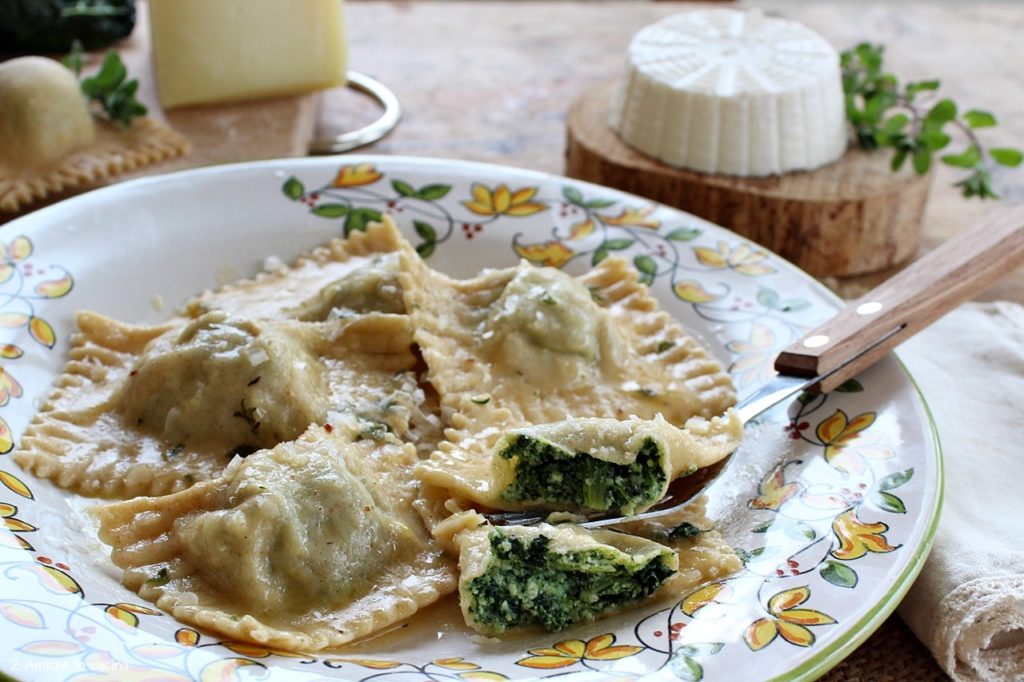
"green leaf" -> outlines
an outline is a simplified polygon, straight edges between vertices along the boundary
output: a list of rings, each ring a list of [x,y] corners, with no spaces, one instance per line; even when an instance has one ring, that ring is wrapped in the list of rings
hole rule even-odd
[[[649,256],[641,254],[636,256],[633,261],[636,268],[641,274],[640,280],[649,285],[653,281],[657,273],[657,265],[653,258]]]
[[[684,682],[700,682],[703,678],[703,669],[701,665],[691,657],[681,653],[674,654],[670,663],[671,671],[675,677]]]
[[[750,562],[758,560],[763,556],[769,557],[777,553],[778,547],[769,548],[767,547],[760,547],[749,551],[739,548],[734,548],[738,556],[745,565]]]
[[[779,312],[796,312],[804,310],[810,307],[811,303],[804,299],[795,299],[789,299],[782,301],[778,308]]]
[[[906,509],[902,500],[898,497],[890,493],[880,491],[871,494],[870,498],[872,503],[884,511],[895,513],[905,513]]]
[[[864,122],[872,125],[876,124],[880,121],[889,101],[884,93],[878,93],[865,99],[864,118]]]
[[[596,266],[597,265],[609,256],[608,250],[604,248],[599,248],[594,251],[592,259],[592,265]]]
[[[582,193],[574,187],[566,185],[567,186],[563,186],[563,196],[571,203],[577,205],[582,206],[584,201]]]
[[[908,155],[908,150],[904,148],[900,148],[894,155],[891,164],[891,168],[894,172],[900,170]]]
[[[333,203],[318,205],[310,210],[315,215],[326,218],[337,218],[348,215],[352,211],[350,207],[344,204]]]
[[[113,90],[123,82],[127,75],[127,70],[116,51],[110,50],[105,56],[99,71],[95,76],[85,79],[82,84],[83,90],[88,88],[96,92],[102,91]]]
[[[584,206],[589,209],[597,209],[606,208],[615,204],[617,200],[607,199],[594,199],[586,202]]]
[[[989,150],[992,159],[1001,165],[1009,167],[1018,167],[1024,159],[1024,155],[1020,150],[1011,148],[994,148]]]
[[[857,379],[849,379],[835,389],[837,392],[848,393],[861,392],[864,390],[862,385]]]
[[[905,91],[908,98],[912,99],[917,94],[923,91],[932,91],[937,90],[940,86],[940,80],[927,80],[929,81],[912,82],[907,84]]]
[[[766,307],[771,309],[775,309],[779,306],[780,298],[779,294],[773,289],[765,286],[761,286],[758,291],[756,297],[757,302]]]
[[[408,183],[401,180],[393,180],[391,184],[395,191],[402,196],[409,197],[417,197],[418,192]]]
[[[127,128],[133,117],[144,115],[147,111],[145,106],[134,98],[139,83],[134,79],[126,82],[127,70],[116,51],[109,51],[105,56],[102,66],[97,74],[81,81],[81,90],[88,98],[99,103],[110,120],[119,122]]]
[[[701,529],[694,525],[688,522],[682,522],[667,533],[667,537],[673,539],[684,539],[696,537],[707,531]]]
[[[795,299],[782,300],[777,292],[769,287],[760,287],[756,296],[756,300],[762,305],[770,309],[777,310],[781,312],[793,312],[805,309],[810,306],[810,302],[803,299]]]
[[[607,240],[602,244],[602,248],[609,250],[622,250],[631,246],[634,242],[634,240],[628,239],[610,239],[612,240]]]
[[[962,181],[956,183],[956,186],[962,187],[964,197],[969,197],[976,196],[983,199],[988,198],[999,198],[992,187],[991,176],[988,171],[977,167],[974,172]]]
[[[345,220],[343,233],[346,237],[354,231],[365,231],[367,224],[372,221],[380,221],[383,215],[377,210],[366,208],[358,208],[351,210]]]
[[[994,115],[988,112],[979,110],[971,110],[964,113],[963,117],[969,127],[973,129],[996,126],[997,121]]]
[[[805,391],[800,393],[797,397],[798,402],[802,405],[808,405],[820,396],[822,394],[815,392],[809,391]]]
[[[434,251],[436,246],[436,242],[430,241],[419,244],[416,246],[416,250],[420,257],[425,259],[431,255]]]
[[[901,112],[892,116],[883,123],[882,130],[886,133],[891,135],[901,132],[909,121],[909,117]]]
[[[845,564],[834,560],[827,560],[819,571],[823,579],[832,584],[839,587],[852,588],[856,586],[859,579],[856,571]]]
[[[973,168],[980,162],[981,158],[980,150],[976,146],[972,145],[963,152],[959,154],[950,154],[942,156],[941,159],[945,164],[956,167],[965,168]]]
[[[674,347],[675,347],[675,343],[671,341],[665,340],[659,343],[655,351],[660,354],[669,350]]]
[[[949,98],[938,101],[928,112],[924,118],[924,122],[941,123],[945,123],[954,120],[957,114],[957,109],[956,104]]]
[[[435,230],[432,225],[424,221],[419,220],[415,220],[413,224],[415,230],[418,235],[426,241],[433,242],[437,240],[437,235]]]
[[[698,228],[678,228],[667,234],[666,238],[673,241],[689,241],[699,236],[703,232]]]
[[[451,189],[451,185],[445,184],[429,184],[420,188],[417,193],[418,198],[429,201],[434,201],[445,197]]]
[[[930,170],[932,157],[932,150],[926,146],[922,146],[915,150],[913,156],[913,166],[916,173],[920,175],[924,175]]]
[[[853,94],[848,94],[845,98],[845,109],[847,118],[854,127],[858,127],[861,122],[862,116],[860,110],[858,109],[856,99]],[[849,92],[852,92],[857,86],[851,86]]]
[[[145,581],[146,586],[156,587],[163,586],[169,583],[170,579],[168,568],[164,567],[159,570],[155,576]]]
[[[773,518],[760,524],[752,529],[751,532],[756,533],[764,533],[768,530],[774,525],[775,521]]]
[[[797,521],[792,523],[788,523],[782,528],[787,536],[798,541],[815,539],[816,535],[816,531],[809,525],[801,521]]]
[[[921,132],[918,139],[926,145],[929,150],[935,151],[943,148],[948,145],[951,139],[950,136],[943,133],[939,130],[928,129]]]
[[[304,186],[296,177],[292,176],[287,179],[282,186],[282,191],[289,199],[296,200],[304,194]]]
[[[724,647],[724,643],[716,642],[697,642],[683,645],[678,648],[677,652],[693,658],[701,658],[717,654]]]
[[[884,46],[880,45],[874,45],[866,42],[858,45],[855,49],[857,57],[864,66],[869,74],[878,75],[883,62],[884,50]]]
[[[84,50],[81,40],[76,38],[72,42],[69,53],[61,59],[61,63],[75,74],[76,77],[80,76],[83,64],[83,58]]]
[[[914,473],[913,467],[908,469],[888,475],[879,481],[877,488],[882,491],[888,491],[899,487],[903,485],[911,479]]]

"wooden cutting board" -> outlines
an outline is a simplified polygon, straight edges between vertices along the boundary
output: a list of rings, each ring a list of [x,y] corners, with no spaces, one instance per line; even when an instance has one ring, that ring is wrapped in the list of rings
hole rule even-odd
[[[150,115],[168,124],[192,142],[192,152],[185,157],[140,171],[139,175],[176,169],[242,161],[283,157],[304,156],[314,135],[319,103],[319,93],[229,104],[182,108],[164,112],[159,104],[151,55],[147,3],[143,1],[137,3],[137,22],[131,37],[116,46],[131,75],[140,81],[140,99],[150,108]],[[94,61],[102,55],[90,55]]]

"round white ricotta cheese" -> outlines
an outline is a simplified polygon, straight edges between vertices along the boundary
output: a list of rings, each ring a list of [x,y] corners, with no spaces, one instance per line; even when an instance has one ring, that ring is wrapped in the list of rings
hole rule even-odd
[[[639,31],[630,43],[625,73],[612,108],[611,125],[628,145],[667,164],[708,173],[759,176],[820,167],[841,157],[848,145],[839,57],[835,49],[816,32],[795,22],[764,16],[762,12],[727,9],[708,9],[672,15]]]

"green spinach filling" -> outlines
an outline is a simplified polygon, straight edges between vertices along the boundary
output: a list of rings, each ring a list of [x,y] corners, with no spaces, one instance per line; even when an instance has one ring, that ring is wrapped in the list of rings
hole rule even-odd
[[[519,458],[515,464],[514,481],[502,493],[504,500],[511,502],[540,502],[596,511],[617,511],[623,514],[633,514],[638,507],[648,506],[658,500],[666,483],[666,475],[660,463],[658,443],[652,438],[645,439],[635,460],[630,465],[618,464],[595,458],[584,452],[574,452],[520,433],[498,454],[505,459]]]
[[[492,556],[486,571],[469,582],[468,589],[471,598],[470,613],[477,623],[500,635],[509,627],[539,625],[550,631],[557,631],[584,620],[589,620],[596,614],[650,595],[675,571],[664,563],[660,554],[645,563],[624,562],[609,551],[596,548],[562,553],[548,552],[550,539],[543,535],[527,540],[507,535],[496,529],[489,533]]]

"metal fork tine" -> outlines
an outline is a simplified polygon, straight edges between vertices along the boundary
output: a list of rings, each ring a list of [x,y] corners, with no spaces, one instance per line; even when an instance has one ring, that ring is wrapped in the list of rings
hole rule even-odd
[[[502,512],[486,513],[484,515],[490,523],[497,526],[518,525],[534,525],[544,521],[547,517],[548,513],[543,513],[526,511],[524,512]]]

